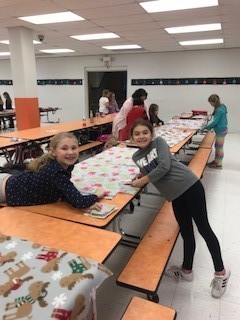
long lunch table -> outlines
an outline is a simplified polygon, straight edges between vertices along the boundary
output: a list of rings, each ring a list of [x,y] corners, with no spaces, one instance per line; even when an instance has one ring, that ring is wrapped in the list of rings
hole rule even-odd
[[[24,317],[31,319],[68,319],[72,318],[82,320],[96,318],[96,290],[106,278],[113,273],[101,264],[108,256],[120,241],[120,235],[109,231],[89,227],[49,217],[40,216],[33,213],[8,207],[0,210],[1,227],[0,240],[0,271],[1,275],[0,285],[1,291],[0,302],[1,306],[0,315],[1,319],[19,319]]]
[[[16,163],[23,157],[24,149],[27,145],[26,142],[35,142],[41,144],[48,141],[54,135],[61,132],[66,132],[96,129],[100,126],[100,134],[102,131],[102,126],[103,126],[112,122],[115,116],[116,115],[111,115],[104,117],[94,118],[94,122],[92,124],[88,118],[85,124],[81,121],[66,122],[62,123],[58,123],[51,125],[28,129],[13,132],[9,132],[0,134],[0,139],[7,139],[5,140],[0,140],[3,142],[0,147],[3,151],[3,153],[6,157],[7,161],[12,160],[8,153],[6,148],[10,146],[11,147],[17,146],[15,156],[13,162]]]
[[[176,128],[182,128],[189,129],[202,130],[205,125],[207,121],[207,117],[205,116],[201,117],[193,116],[195,117],[186,118],[179,116],[175,116],[177,117],[173,117],[168,123],[170,125],[171,125]]]
[[[50,121],[49,117],[49,113],[55,114],[57,111],[61,109],[62,108],[54,107],[39,107],[40,116],[46,116],[47,118],[47,122],[50,123],[58,123],[60,122],[59,118],[57,121]]]
[[[109,192],[113,199],[104,199],[100,201],[110,205],[115,205],[118,209],[103,219],[99,219],[91,217],[85,215],[83,211],[75,208],[71,205],[65,202],[54,203],[50,204],[18,207],[18,210],[24,210],[33,212],[39,214],[53,217],[70,221],[100,228],[106,228],[110,223],[114,222],[116,217],[120,215],[125,207],[129,204],[140,191],[138,188],[132,188],[131,193],[122,193],[118,186],[118,184],[125,180],[133,178],[137,174],[139,169],[137,167],[133,162],[131,158],[136,149],[132,148],[126,148],[114,147],[105,151],[79,163],[74,168],[72,180],[76,186],[81,192],[92,193],[96,187],[102,187]],[[177,152],[192,136],[196,131],[192,130],[185,139],[175,146],[175,152]],[[169,149],[173,152],[174,147]]]
[[[8,110],[0,111],[0,117],[4,117],[2,118],[7,117],[5,118],[15,116],[15,111],[13,108],[12,110],[10,109]]]
[[[40,140],[51,137],[52,136],[60,132],[65,132],[81,130],[95,127],[96,126],[101,126],[105,124],[111,123],[114,119],[114,116],[108,116],[104,117],[94,118],[94,123],[91,123],[89,118],[86,121],[86,125],[83,124],[83,121],[77,121],[58,123],[51,125],[28,129],[12,132],[0,134],[0,137],[14,138],[23,139],[33,140],[35,141]]]
[[[116,206],[118,209],[112,213],[107,217],[103,219],[99,219],[91,217],[84,215],[84,212],[80,209],[75,208],[71,205],[65,202],[61,202],[43,205],[17,207],[17,210],[23,210],[42,215],[56,218],[82,224],[99,228],[106,228],[109,224],[113,222],[116,217],[121,214],[124,208],[133,200],[135,195],[123,194],[119,193],[112,200],[102,199],[101,202]]]
[[[186,138],[179,142],[175,145],[171,147],[170,148],[170,152],[173,154],[175,154],[179,152],[179,150],[183,148],[191,139],[196,133],[196,130],[192,129],[190,129],[188,130],[189,134]]]
[[[22,208],[20,211],[18,207],[6,207],[0,209],[0,232],[9,236],[17,237],[58,249],[74,253],[97,261],[103,263],[112,252],[121,240],[121,236],[117,233],[112,232],[107,230],[103,230],[75,223],[46,216],[35,214]]]
[[[50,204],[30,206],[25,206],[17,207],[18,210],[23,210],[70,221],[100,228],[106,228],[123,210],[134,198],[140,191],[140,189],[129,186],[124,186],[121,182],[134,177],[139,171],[138,167],[132,162],[131,155],[136,151],[131,148],[124,148],[114,147],[92,157],[75,165],[75,168],[72,175],[72,180],[76,187],[83,193],[92,193],[99,187],[103,187],[105,191],[109,191],[106,199],[102,199],[101,202],[111,205],[114,205],[117,209],[107,217],[103,219],[100,219],[86,216],[82,210],[75,208],[71,205],[65,202],[59,202]]]
[[[11,157],[12,153],[16,152],[16,156],[17,158],[17,154],[23,146],[27,144],[30,141],[27,139],[22,140],[24,139],[5,137],[1,137],[0,135],[0,154],[5,156],[6,160],[9,162],[11,161]]]
[[[179,153],[177,152],[187,143],[191,140],[192,136],[196,134],[197,130],[195,129],[190,129],[176,128],[173,126],[163,125],[165,126],[161,126],[154,128],[154,135],[155,137],[160,136],[166,141],[169,146],[171,154]],[[137,148],[137,145],[130,141],[122,143],[129,147]]]

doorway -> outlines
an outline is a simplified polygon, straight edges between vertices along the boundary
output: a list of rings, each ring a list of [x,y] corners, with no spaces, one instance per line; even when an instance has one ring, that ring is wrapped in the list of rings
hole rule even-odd
[[[98,102],[101,96],[104,89],[107,89],[114,92],[116,96],[116,100],[120,108],[126,99],[127,83],[127,71],[101,71],[97,72],[93,71],[88,71],[88,102],[89,110],[92,109],[94,116],[98,108]]]

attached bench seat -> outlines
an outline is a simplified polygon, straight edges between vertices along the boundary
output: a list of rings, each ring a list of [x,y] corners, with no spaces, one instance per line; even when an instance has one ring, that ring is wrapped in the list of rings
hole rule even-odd
[[[160,281],[169,258],[173,249],[179,233],[179,227],[174,215],[171,202],[165,202],[163,206],[159,212],[132,256],[122,271],[117,280],[117,284],[134,290],[146,293],[149,299],[158,303],[159,300],[156,294]]]
[[[158,287],[173,249],[179,233],[179,227],[174,215],[171,202],[165,202],[142,240],[117,279],[117,284],[121,286],[141,292],[143,292],[147,294],[149,300],[156,302],[158,302],[159,298],[157,294]],[[197,152],[194,156],[189,165],[192,171],[200,178],[211,153],[211,149],[199,148]]]
[[[133,297],[130,302],[122,318],[120,319],[125,320],[152,320],[156,319],[163,320],[172,320],[176,319],[176,312],[175,310],[168,307],[145,300],[139,297]]]
[[[191,161],[188,166],[197,176],[200,179],[204,170],[208,160],[211,154],[211,149],[207,148],[199,148],[198,150]]]
[[[213,144],[215,140],[215,134],[211,132],[208,132],[205,136],[200,145],[200,148],[206,148],[211,149]]]
[[[79,149],[79,153],[89,150],[93,150],[93,149],[98,147],[103,146],[103,142],[99,141],[91,141],[93,142],[89,142],[80,146],[79,145],[78,151]]]

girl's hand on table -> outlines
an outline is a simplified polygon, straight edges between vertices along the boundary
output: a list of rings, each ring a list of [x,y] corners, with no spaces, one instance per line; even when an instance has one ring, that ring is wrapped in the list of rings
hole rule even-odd
[[[140,188],[144,186],[145,185],[151,181],[149,180],[148,176],[143,176],[143,178],[141,173],[139,174],[135,177],[136,178],[132,180],[131,185],[134,187]],[[138,177],[139,175],[139,179]]]
[[[103,205],[102,203],[98,202],[97,202],[88,208],[83,209],[84,212],[89,213],[93,210],[101,211],[101,209]]]
[[[143,187],[145,183],[142,183],[141,179],[134,179],[131,183],[132,186],[135,187],[139,188]]]
[[[104,197],[105,196],[105,192],[103,188],[99,188],[97,189],[96,190],[95,195],[97,195],[99,199]]]

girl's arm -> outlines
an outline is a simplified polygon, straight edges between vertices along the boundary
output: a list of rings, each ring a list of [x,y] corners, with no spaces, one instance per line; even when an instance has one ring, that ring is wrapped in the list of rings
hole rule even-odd
[[[164,121],[159,118],[159,123],[162,125],[164,125]]]
[[[98,201],[100,197],[104,196],[104,191],[96,194],[88,195],[83,195],[81,194],[70,180],[66,173],[63,171],[59,171],[55,177],[55,184],[57,189],[60,190],[63,196],[64,200],[73,205],[74,207],[82,209],[82,208],[86,208],[90,207]]]
[[[150,180],[148,176],[147,175],[140,178],[137,178],[132,181],[131,184],[134,187],[140,188],[142,187],[148,183],[150,182]]]
[[[110,104],[109,100],[105,102],[105,106],[106,108],[110,108]]]
[[[218,109],[216,113],[213,116],[213,117],[210,122],[206,125],[204,129],[210,130],[210,129],[214,128],[219,121],[222,116],[222,110],[220,109]]]

